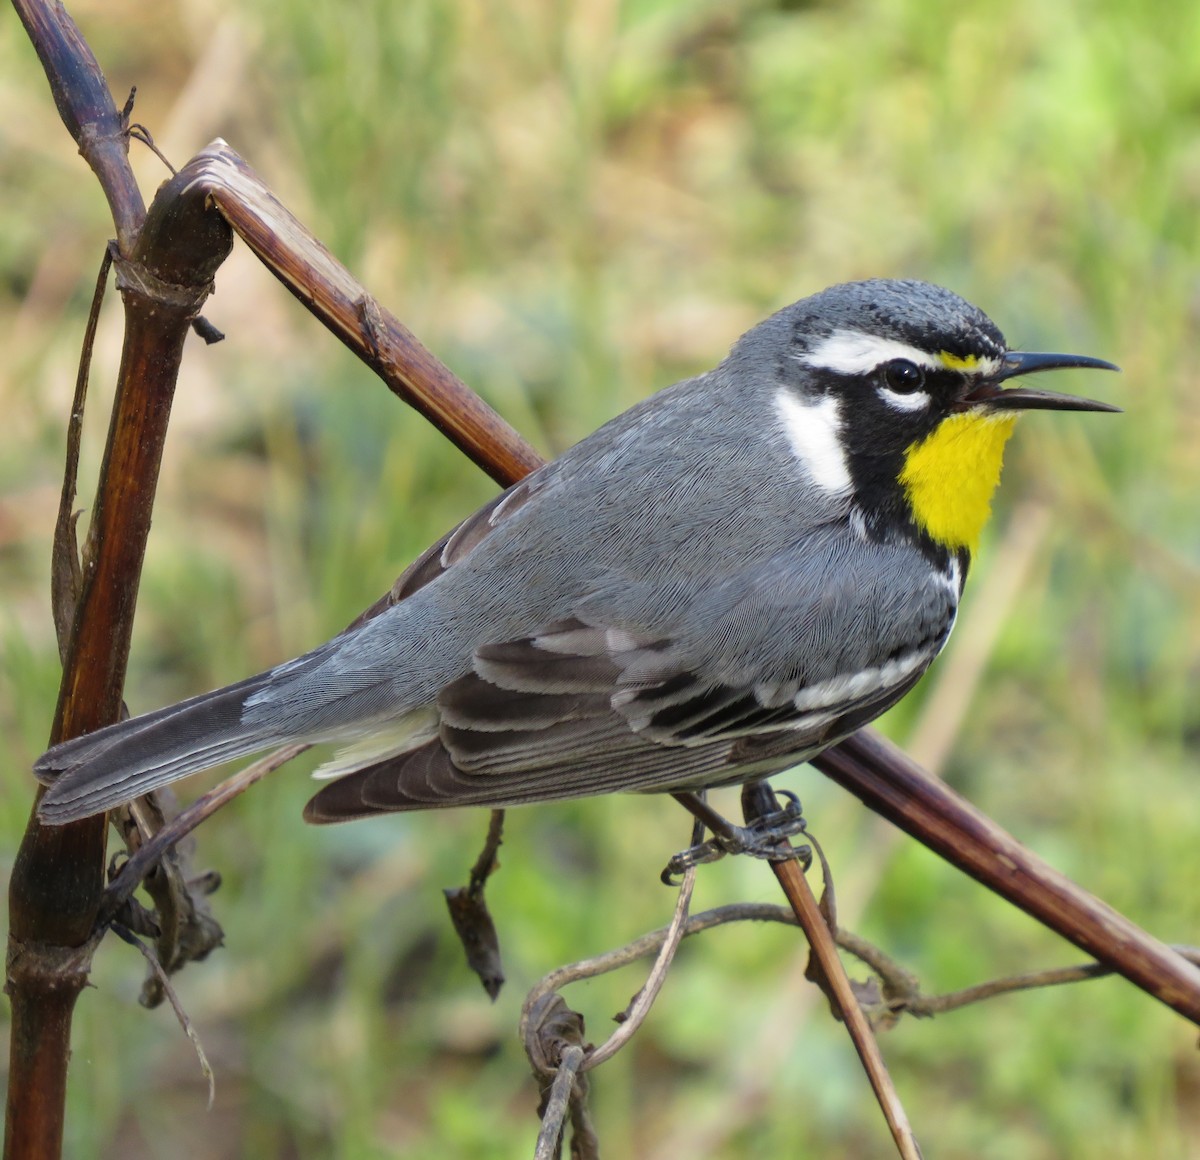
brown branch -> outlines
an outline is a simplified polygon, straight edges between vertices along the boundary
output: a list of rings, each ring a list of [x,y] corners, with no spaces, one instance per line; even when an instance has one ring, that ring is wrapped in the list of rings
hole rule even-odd
[[[137,589],[166,426],[184,339],[232,242],[223,219],[175,183],[163,188],[148,216],[127,162],[126,111],[115,108],[94,57],[62,6],[18,0],[15,5],[42,61],[60,114],[100,181],[113,213],[118,238],[117,279],[124,300],[126,331],[113,414],[78,584],[60,537],[54,592],[78,592],[51,741],[72,737],[118,719]],[[88,976],[103,883],[106,822],[102,816],[63,827],[42,827],[32,815],[14,863],[9,886],[10,925],[7,986],[13,1012],[4,1156],[48,1160],[61,1152],[67,1062],[73,1005]]]
[[[540,458],[527,442],[416,339],[392,314],[385,310],[326,248],[281,204],[259,177],[226,143],[218,139],[197,155],[188,168],[233,229],[309,311],[377,373],[395,394],[422,414],[453,443],[495,480],[507,486],[542,464]]]
[[[1194,1023],[1200,1023],[1200,969],[1048,865],[970,804],[916,764],[897,747],[873,731],[864,730],[813,760],[812,764],[863,801],[868,806],[951,863]]]
[[[9,884],[10,926],[6,979],[12,1014],[4,1154],[8,1160],[56,1157],[61,1153],[71,1021],[75,1001],[87,979],[96,940],[92,928],[102,883],[105,825],[102,817],[47,833],[33,815],[17,854]],[[123,118],[114,105],[97,62],[64,8],[35,0],[14,0],[14,4],[42,63],[61,118],[100,180],[113,212],[121,252],[128,253],[144,219],[144,204],[127,161]],[[73,521],[68,509],[66,529],[60,525],[56,538],[52,602],[59,613],[65,598],[74,605],[83,586],[75,553]],[[80,653],[65,644],[65,623],[58,619],[59,646],[64,665],[64,690],[70,665],[81,663]],[[74,490],[73,431],[69,436],[64,496]],[[81,365],[75,400],[81,404],[87,370]],[[64,714],[60,703],[53,737],[63,737]]]

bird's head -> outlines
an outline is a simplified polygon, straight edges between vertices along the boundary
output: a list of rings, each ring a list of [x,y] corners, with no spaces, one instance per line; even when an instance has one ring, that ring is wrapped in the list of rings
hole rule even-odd
[[[946,289],[916,281],[873,280],[836,286],[784,309],[763,327],[774,361],[775,407],[786,436],[817,487],[850,493],[865,512],[905,513],[919,532],[947,551],[975,549],[1000,473],[1003,450],[1021,410],[1117,411],[1117,407],[1083,398],[1008,384],[1019,376],[1059,368],[1117,369],[1111,363],[1085,356],[1010,351],[1000,331],[983,312]],[[765,354],[751,331],[743,354]]]

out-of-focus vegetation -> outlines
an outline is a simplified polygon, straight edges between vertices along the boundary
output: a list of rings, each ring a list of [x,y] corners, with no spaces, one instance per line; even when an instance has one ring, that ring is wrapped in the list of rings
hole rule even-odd
[[[423,340],[549,454],[655,388],[715,363],[742,330],[786,301],[848,277],[907,274],[945,283],[988,310],[1016,346],[1089,352],[1122,363],[1124,376],[1059,381],[1122,404],[1126,416],[1031,416],[1021,427],[956,638],[934,677],[885,724],[1026,843],[1168,941],[1200,941],[1197,749],[1200,738],[1200,350],[1196,335],[1200,206],[1200,7],[1161,0],[856,2],[339,0],[84,0],[71,6],[120,100],[137,83],[137,115],[177,163],[221,134]],[[672,901],[655,877],[688,828],[672,802],[631,797],[515,811],[491,893],[510,981],[494,1007],[462,964],[438,891],[462,881],[487,823],[482,811],[403,817],[317,831],[299,823],[309,779],[293,768],[261,784],[199,833],[200,865],[220,868],[227,948],[177,981],[219,1074],[214,1114],[192,1054],[169,1012],[138,1009],[141,959],[111,939],[78,1009],[69,1114],[71,1157],[513,1157],[532,1153],[535,1097],[514,1032],[521,995],[542,972],[660,925]],[[493,492],[490,484],[402,407],[239,250],[222,271],[207,314],[229,337],[187,357],[147,564],[127,699],[140,712],[295,655],[345,625],[425,545]],[[48,608],[48,559],[68,401],[94,272],[110,228],[102,196],[62,129],[34,55],[11,14],[0,30],[0,564],[1,864],[10,865],[32,798],[28,767],[46,740],[59,670]],[[849,1045],[802,974],[803,950],[791,930],[724,928],[686,945],[648,1026],[594,1081],[594,1108],[607,1155],[639,1157],[880,1156],[890,1147]],[[1200,1155],[1200,1076],[1194,1030],[1120,980],[1001,1000],[889,1033],[883,1047],[928,1153],[942,1158],[1181,1157]],[[935,991],[1077,957],[1068,947],[871,817],[809,770],[789,775],[836,869],[845,923],[894,951]],[[95,474],[119,344],[120,311],[109,304],[98,345],[79,503]],[[751,862],[703,869],[696,906],[775,895],[771,875]],[[597,1040],[641,979],[631,970],[574,992]],[[135,147],[147,191],[162,178],[157,161]]]

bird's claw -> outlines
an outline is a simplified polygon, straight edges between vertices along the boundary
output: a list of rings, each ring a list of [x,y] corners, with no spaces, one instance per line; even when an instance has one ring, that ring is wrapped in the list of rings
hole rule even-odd
[[[813,853],[807,845],[792,847],[787,840],[804,831],[807,825],[797,796],[785,790],[777,790],[778,794],[787,798],[787,804],[780,810],[760,817],[745,827],[727,822],[725,831],[676,854],[670,859],[660,876],[663,883],[669,886],[677,886],[679,877],[690,868],[719,860],[727,854],[743,854],[770,861],[777,861],[798,858],[807,870]]]

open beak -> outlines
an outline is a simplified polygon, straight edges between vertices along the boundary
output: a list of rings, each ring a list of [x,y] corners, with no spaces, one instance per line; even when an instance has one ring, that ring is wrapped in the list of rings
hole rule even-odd
[[[1028,374],[1047,370],[1081,368],[1119,371],[1118,367],[1109,362],[1086,356],[1044,353],[1008,352],[998,373],[978,384],[963,400],[969,405],[985,404],[992,410],[1014,410],[1037,409],[1110,412],[1120,413],[1121,409],[1106,403],[1064,394],[1021,387],[1005,389],[1000,385],[1006,380]]]

